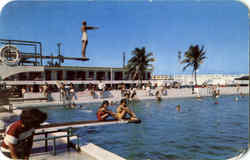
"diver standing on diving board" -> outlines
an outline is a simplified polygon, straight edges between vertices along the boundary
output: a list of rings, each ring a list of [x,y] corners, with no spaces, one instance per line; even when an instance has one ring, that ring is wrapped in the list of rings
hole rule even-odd
[[[86,49],[88,42],[87,30],[90,30],[99,29],[99,27],[87,26],[87,22],[85,20],[84,22],[83,20],[81,29],[82,33],[82,40],[81,38],[82,42],[82,57],[85,58],[86,56]]]

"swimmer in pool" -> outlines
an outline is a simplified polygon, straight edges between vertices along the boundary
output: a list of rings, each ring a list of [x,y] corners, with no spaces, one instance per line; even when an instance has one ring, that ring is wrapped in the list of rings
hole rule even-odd
[[[182,106],[178,105],[177,104],[176,109],[179,113],[181,111],[181,107]]]
[[[156,100],[159,101],[163,100],[161,99],[161,95],[159,91],[156,91],[155,96],[156,96]]]

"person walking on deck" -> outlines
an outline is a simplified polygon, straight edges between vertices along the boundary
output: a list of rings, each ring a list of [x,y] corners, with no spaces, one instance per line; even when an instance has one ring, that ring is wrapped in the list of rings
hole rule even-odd
[[[99,98],[103,98],[104,93],[105,89],[105,84],[100,80],[98,84]]]
[[[65,104],[66,98],[66,90],[65,85],[62,81],[59,89],[60,97],[60,102],[64,102],[62,103]]]
[[[81,29],[82,33],[82,39],[81,37],[82,43],[82,57],[85,58],[86,56],[86,49],[88,42],[87,30],[90,30],[99,29],[99,27],[87,26],[87,22],[85,20],[84,22],[83,20]]]
[[[45,82],[45,85],[43,87],[43,96],[44,96],[48,98],[49,92],[49,86],[47,82]]]
[[[74,83],[70,83],[69,92],[70,98],[73,102],[73,100],[76,101],[77,99],[77,97],[74,85],[72,84]]]

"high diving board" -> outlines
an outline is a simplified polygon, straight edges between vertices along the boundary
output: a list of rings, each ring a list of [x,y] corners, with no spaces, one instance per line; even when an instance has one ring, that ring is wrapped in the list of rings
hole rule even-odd
[[[86,57],[66,57],[61,55],[57,56],[51,56],[37,55],[30,53],[24,53],[22,51],[20,57],[23,58],[27,59],[30,58],[35,58],[50,59],[55,59],[70,60],[74,60],[83,61],[87,61],[90,59]],[[8,57],[17,57],[15,56],[17,55],[12,52],[11,51],[8,55]]]
[[[51,59],[58,59],[71,60],[86,61],[90,59],[86,57],[72,57],[58,56],[43,56],[31,54],[21,54],[21,57],[24,58],[36,58]]]

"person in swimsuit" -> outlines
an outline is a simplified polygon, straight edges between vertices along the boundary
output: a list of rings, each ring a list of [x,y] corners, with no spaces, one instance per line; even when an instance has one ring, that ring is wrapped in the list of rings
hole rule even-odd
[[[117,108],[117,112],[116,115],[119,120],[124,119],[125,119],[127,114],[129,115],[131,120],[137,120],[137,118],[134,112],[131,111],[127,106],[127,101],[126,99],[122,99],[120,102],[120,104]]]
[[[82,33],[82,40],[81,38],[82,42],[82,57],[85,58],[86,56],[86,49],[88,42],[87,30],[91,30],[98,29],[98,27],[88,26],[87,27],[87,23],[88,22],[84,21],[83,20],[81,29]]]
[[[97,119],[100,121],[104,121],[105,120],[109,117],[111,116],[116,119],[117,119],[116,114],[114,113],[110,110],[108,110],[109,102],[105,100],[99,108],[96,115],[97,115]]]
[[[48,97],[49,93],[49,86],[47,82],[45,82],[45,85],[43,87],[43,95],[46,97]]]
[[[66,96],[66,91],[65,84],[62,82],[61,82],[59,90],[60,94],[60,103],[62,100],[63,104],[65,104]]]
[[[156,91],[155,96],[156,96],[156,100],[159,101],[163,100],[161,98],[161,96],[160,91]]]
[[[21,114],[20,118],[21,119],[14,122],[8,126],[5,132],[4,140],[2,141],[1,148],[1,157],[5,159],[21,159],[28,160],[32,149],[33,140],[34,132],[36,128],[39,128],[40,124],[44,122],[47,118],[47,114],[37,109],[27,109],[29,110],[24,110]]]
[[[179,113],[181,111],[181,107],[179,103],[176,107],[176,109]]]

